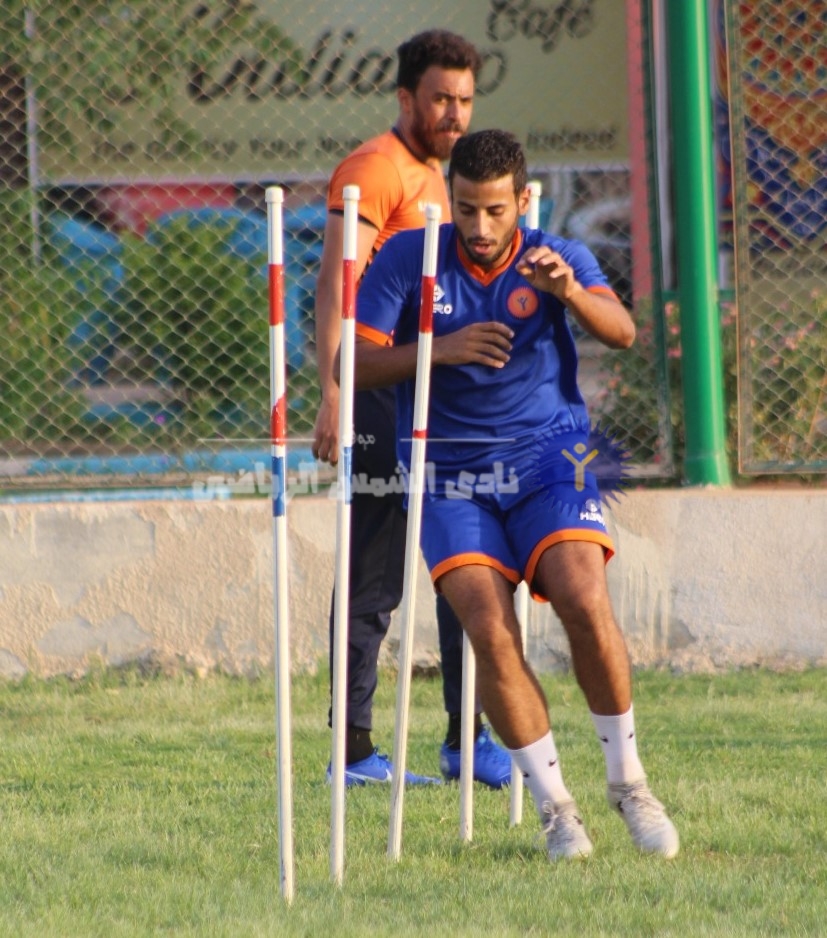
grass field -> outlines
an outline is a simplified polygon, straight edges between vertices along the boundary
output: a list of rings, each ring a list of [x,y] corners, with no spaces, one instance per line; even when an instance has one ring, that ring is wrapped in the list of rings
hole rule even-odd
[[[827,670],[781,675],[759,671],[717,676],[682,676],[645,672],[635,676],[639,747],[655,793],[667,804],[682,836],[682,852],[673,862],[638,855],[605,803],[602,757],[579,691],[570,676],[544,678],[566,780],[579,802],[596,849],[587,861],[551,865],[537,846],[539,825],[527,792],[523,825],[508,829],[508,793],[476,789],[474,842],[464,846],[458,840],[458,788],[454,785],[407,791],[401,863],[386,859],[390,792],[385,787],[348,792],[345,885],[337,890],[329,879],[330,788],[323,781],[328,752],[326,673],[293,680],[295,791],[296,899],[288,909],[279,895],[272,681],[100,672],[80,681],[0,683],[0,936],[107,936],[148,935],[267,936],[550,935],[674,936],[819,935],[827,933]],[[443,721],[439,681],[420,679],[413,682],[409,768],[435,774]],[[388,750],[392,745],[394,677],[383,673],[377,703],[375,737]]]

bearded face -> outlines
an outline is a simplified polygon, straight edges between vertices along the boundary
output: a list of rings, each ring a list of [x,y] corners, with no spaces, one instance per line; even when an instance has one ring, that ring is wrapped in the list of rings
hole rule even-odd
[[[407,135],[412,148],[426,158],[435,158],[442,161],[449,159],[455,141],[467,131],[470,121],[473,103],[474,83],[473,73],[469,70],[445,69],[432,65],[423,73],[415,92],[407,92]]]

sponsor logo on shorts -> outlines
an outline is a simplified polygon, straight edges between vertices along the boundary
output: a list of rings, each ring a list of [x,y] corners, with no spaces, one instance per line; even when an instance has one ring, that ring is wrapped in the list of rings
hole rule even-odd
[[[603,517],[600,503],[594,499],[588,499],[581,507],[579,515],[579,520],[584,521],[595,522],[605,526],[605,522]]]

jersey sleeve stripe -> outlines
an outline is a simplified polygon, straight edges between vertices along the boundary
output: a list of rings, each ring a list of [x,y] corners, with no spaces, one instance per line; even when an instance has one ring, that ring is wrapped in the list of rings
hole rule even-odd
[[[619,300],[614,290],[608,287],[597,285],[586,287],[587,292],[605,295]]]
[[[393,346],[393,337],[374,328],[358,321],[355,324],[355,329],[356,335],[379,346],[388,347]]]

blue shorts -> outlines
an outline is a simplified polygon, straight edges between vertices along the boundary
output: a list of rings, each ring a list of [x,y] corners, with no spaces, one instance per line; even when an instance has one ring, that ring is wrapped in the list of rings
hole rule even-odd
[[[615,551],[605,524],[596,478],[587,468],[586,434],[574,433],[538,442],[535,447],[499,451],[497,459],[449,475],[436,469],[435,483],[423,498],[421,547],[434,584],[447,571],[470,563],[494,567],[516,586],[523,578],[531,585],[540,556],[548,547],[563,541],[591,541],[603,546],[607,561]],[[537,599],[548,598],[535,593]]]

